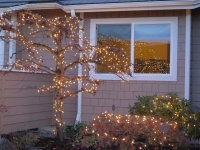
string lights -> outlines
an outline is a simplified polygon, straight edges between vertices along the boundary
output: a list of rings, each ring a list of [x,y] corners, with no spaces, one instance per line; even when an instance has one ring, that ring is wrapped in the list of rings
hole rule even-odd
[[[185,137],[184,133],[179,130],[178,127],[177,122],[151,116],[145,116],[133,115],[135,116],[127,115],[117,115],[111,114],[104,112],[99,115],[91,121],[90,125],[85,128],[84,132],[81,131],[79,136],[84,138],[81,140],[85,140],[83,135],[88,135],[92,132],[95,139],[96,138],[98,142],[98,147],[109,147],[112,145],[120,145],[120,149],[144,149],[152,144],[154,147],[165,146],[176,147],[184,145],[188,143],[188,139]],[[165,134],[160,128],[164,125],[169,126],[169,129]],[[86,146],[85,144],[81,146]]]
[[[0,19],[0,29],[3,30],[7,33],[12,33],[14,36],[5,35],[0,37],[1,39],[8,40],[15,40],[16,42],[22,48],[18,48],[16,52],[12,54],[11,58],[16,55],[18,59],[12,63],[8,63],[2,67],[5,69],[8,68],[8,72],[16,69],[36,73],[44,73],[53,75],[53,84],[49,86],[44,85],[38,89],[38,93],[44,92],[55,93],[55,99],[54,104],[56,125],[58,130],[57,132],[61,140],[63,140],[63,129],[64,122],[62,118],[63,110],[63,100],[69,97],[75,97],[79,92],[83,92],[95,94],[100,81],[92,78],[89,73],[91,69],[91,64],[97,64],[105,68],[109,68],[109,72],[117,75],[123,80],[127,80],[127,74],[131,77],[130,68],[130,64],[126,63],[119,63],[127,59],[125,53],[122,54],[123,50],[114,51],[112,46],[92,46],[85,36],[81,37],[79,31],[84,29],[78,27],[81,19],[76,17],[58,17],[54,19],[47,19],[36,13],[26,10],[14,10],[12,11],[4,12]],[[54,60],[51,61],[55,63],[54,68],[46,62],[45,55],[50,55]],[[81,76],[77,74],[78,64],[83,66],[83,72]],[[13,14],[17,14],[17,22],[12,22],[11,17]],[[103,53],[109,56],[109,60],[105,57],[100,57],[99,53]],[[82,89],[75,88],[79,81],[82,85]],[[26,57],[19,58],[19,53]],[[105,63],[108,62],[113,62],[114,59],[117,64],[113,63]],[[50,44],[46,42],[51,40]],[[82,44],[80,45],[80,40]]]
[[[169,73],[170,67],[170,61],[167,55],[164,54],[170,50],[165,48],[170,46],[164,42],[162,43],[151,42],[151,45],[156,45],[154,46],[149,46],[149,44],[145,41],[134,41],[134,65],[130,65],[135,67],[134,68],[134,73],[150,73],[165,74]],[[114,37],[104,36],[99,36],[98,39],[98,45],[101,46],[107,46],[111,45],[116,48],[111,51],[116,51],[120,49],[122,49],[123,50],[121,54],[122,55],[126,55],[126,58],[121,61],[120,61],[114,57],[110,57],[110,54],[107,53],[103,51],[102,50],[98,52],[98,56],[101,58],[105,65],[106,64],[113,63],[117,65],[123,65],[127,67],[126,70],[131,69],[131,68],[127,65],[131,63],[131,41],[129,40],[119,39]],[[106,70],[103,66],[97,65],[97,72],[100,73],[109,73],[112,68],[108,68]],[[158,46],[162,48],[160,51],[162,50],[162,52],[158,52]],[[165,58],[161,58],[161,56],[163,57]]]

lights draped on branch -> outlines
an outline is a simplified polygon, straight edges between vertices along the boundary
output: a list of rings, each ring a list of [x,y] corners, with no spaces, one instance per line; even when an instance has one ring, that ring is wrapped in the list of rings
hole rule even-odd
[[[9,57],[14,57],[16,54],[16,61],[0,67],[8,68],[8,72],[14,69],[23,70],[34,73],[44,73],[53,75],[53,84],[49,86],[45,85],[37,89],[39,93],[44,92],[55,93],[56,97],[54,103],[57,132],[61,140],[63,140],[63,133],[62,128],[64,124],[62,117],[63,110],[62,108],[64,98],[76,96],[79,92],[83,92],[95,94],[100,81],[92,78],[89,73],[91,69],[91,63],[101,65],[104,69],[109,69],[109,73],[115,74],[123,80],[127,80],[127,76],[131,77],[130,67],[130,63],[124,63],[127,58],[123,50],[116,50],[112,45],[100,46],[92,46],[89,42],[86,37],[80,35],[80,30],[84,30],[79,27],[81,19],[76,17],[58,17],[54,19],[47,19],[36,13],[26,10],[16,10],[12,11],[4,12],[0,19],[0,29],[5,31],[7,33],[13,33],[8,35],[0,36],[0,38],[8,42],[13,39],[21,47]],[[82,75],[78,75],[77,72],[79,64],[83,67]],[[17,21],[13,22],[11,19],[13,14],[17,15]],[[82,84],[82,89],[73,88],[78,84],[78,82]],[[49,59],[52,57],[53,66],[50,66],[47,59]],[[107,54],[110,58],[109,60],[101,55],[100,53]],[[19,59],[18,55],[24,56]],[[45,57],[49,55],[49,58]],[[13,35],[15,36],[8,36]]]

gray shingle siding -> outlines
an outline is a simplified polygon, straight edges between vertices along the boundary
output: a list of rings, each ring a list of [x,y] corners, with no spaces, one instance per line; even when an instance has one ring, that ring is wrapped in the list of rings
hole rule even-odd
[[[200,106],[200,71],[200,8],[197,9],[193,10],[192,11],[192,32],[191,39],[192,37],[191,45],[192,43],[191,52],[191,84],[190,95],[191,93],[190,99],[192,100],[193,104],[193,105],[197,105]]]

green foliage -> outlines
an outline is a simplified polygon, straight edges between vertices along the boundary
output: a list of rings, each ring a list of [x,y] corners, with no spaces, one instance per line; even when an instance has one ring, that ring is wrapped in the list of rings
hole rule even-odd
[[[33,147],[36,143],[37,141],[38,143],[38,137],[36,135],[32,133],[27,131],[22,131],[24,132],[19,132],[11,133],[12,138],[12,142],[18,150],[26,150],[31,147]]]
[[[98,140],[95,134],[89,133],[90,134],[81,135],[83,136],[78,136],[77,140],[77,144],[81,144],[83,147],[88,148],[97,148],[98,146]]]
[[[164,119],[169,120],[176,121],[180,130],[185,132],[190,138],[199,139],[200,139],[200,131],[198,130],[200,126],[200,113],[194,113],[192,110],[191,103],[190,101],[185,99],[181,99],[176,93],[169,93],[164,96],[159,96],[155,95],[151,96],[137,96],[138,100],[134,105],[129,107],[129,113],[132,115],[142,115],[160,117]]]
[[[86,124],[79,122],[75,122],[77,123],[73,126],[65,126],[64,129],[64,135],[65,137],[68,141],[69,142],[74,145],[76,145],[77,141],[77,135],[76,137],[77,133],[78,133],[86,127]]]
[[[82,145],[87,145],[87,147],[89,147],[96,148],[97,142],[97,141],[94,137],[92,133],[84,134],[85,135],[80,134],[87,126],[87,125],[81,122],[76,122],[74,126],[65,126],[64,128],[64,132],[65,138],[69,144],[68,148],[71,148],[73,146],[81,145],[82,142],[84,144]]]
[[[85,133],[85,130],[88,130],[88,125],[84,124],[85,123],[78,122],[78,124],[77,122],[73,128],[71,128],[73,135],[73,141],[72,143],[74,146],[79,145],[84,145],[84,147],[91,148],[96,148],[98,144],[96,143],[98,142],[96,136],[95,138],[95,134],[91,132],[89,132]]]

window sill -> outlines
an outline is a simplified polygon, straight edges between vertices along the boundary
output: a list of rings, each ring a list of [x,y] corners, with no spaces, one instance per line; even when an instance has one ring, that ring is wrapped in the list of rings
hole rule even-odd
[[[177,81],[177,76],[175,76],[168,74],[157,75],[157,74],[146,75],[140,74],[141,75],[137,74],[137,75],[135,74],[128,80],[132,81]],[[90,76],[92,79],[105,80],[123,80],[117,76],[113,74],[90,74]],[[126,78],[128,79],[128,77]]]
[[[38,71],[35,72],[27,70],[22,70],[12,69],[12,71],[11,71],[8,69],[0,69],[0,71],[9,72],[13,72],[24,73],[28,73],[41,74],[47,74],[49,73]]]
[[[139,73],[132,74],[132,75],[131,79],[128,75],[124,76],[124,78],[129,80],[132,81],[177,81],[177,71],[172,71],[172,73],[170,74],[137,74]],[[122,80],[121,78],[114,74],[98,73],[95,72],[95,66],[94,68],[95,64],[93,63],[92,63],[89,65],[93,67],[90,67],[90,72],[89,72],[91,79],[104,80]]]

